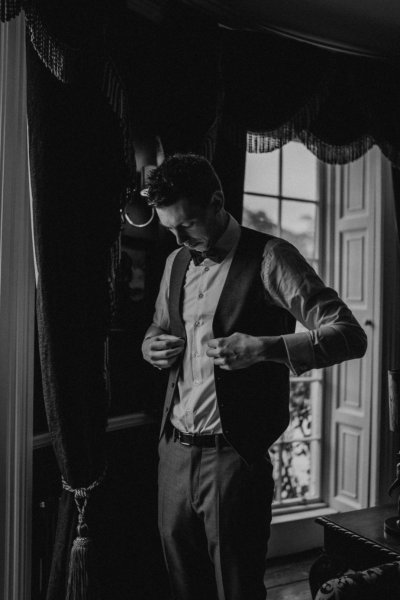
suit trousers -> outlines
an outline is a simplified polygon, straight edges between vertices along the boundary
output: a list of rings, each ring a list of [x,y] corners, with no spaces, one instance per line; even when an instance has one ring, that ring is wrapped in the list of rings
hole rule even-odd
[[[273,491],[272,466],[269,458],[263,458],[249,466],[230,445],[208,448],[183,445],[173,437],[169,424],[159,444],[159,529],[173,600],[265,600],[266,594],[264,583],[265,563],[270,527]]]

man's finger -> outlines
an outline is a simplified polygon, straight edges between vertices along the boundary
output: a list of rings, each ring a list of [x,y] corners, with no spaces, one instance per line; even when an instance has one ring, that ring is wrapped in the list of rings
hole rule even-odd
[[[159,334],[161,335],[157,336],[157,339],[162,340],[173,342],[177,342],[184,343],[184,340],[180,337],[168,334]]]
[[[157,339],[152,341],[150,345],[150,349],[153,350],[165,350],[171,348],[177,348],[181,349],[184,345],[184,341],[182,339],[178,338],[175,340],[159,340]]]
[[[220,369],[229,371],[234,369],[229,365],[222,365],[221,364]]]
[[[178,349],[170,349],[158,351],[151,351],[149,352],[149,356],[152,362],[161,360],[170,359],[175,357],[182,353],[182,349],[180,348]]]
[[[214,364],[218,366],[224,366],[228,363],[227,362],[226,358],[222,357],[219,357],[214,360]]]
[[[211,348],[217,348],[219,347],[221,343],[224,338],[215,338],[208,341],[208,346]]]
[[[214,348],[216,349],[209,349],[206,351],[206,355],[211,358],[218,357],[220,352],[218,348]]]
[[[170,366],[168,360],[164,359],[165,360],[153,360],[152,363],[155,367],[160,368],[166,368]]]

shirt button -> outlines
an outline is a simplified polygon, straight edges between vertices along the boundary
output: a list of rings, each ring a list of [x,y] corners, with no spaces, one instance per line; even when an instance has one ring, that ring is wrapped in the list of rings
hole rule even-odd
[[[196,379],[194,380],[194,384],[199,385],[201,383],[200,380]]]
[[[196,322],[195,320],[194,327],[199,327],[201,323],[200,319],[199,321],[198,319]]]
[[[209,271],[209,267],[205,267],[204,270],[205,272]]]
[[[204,294],[203,293],[199,293],[198,298],[200,298],[200,299],[204,297]]]

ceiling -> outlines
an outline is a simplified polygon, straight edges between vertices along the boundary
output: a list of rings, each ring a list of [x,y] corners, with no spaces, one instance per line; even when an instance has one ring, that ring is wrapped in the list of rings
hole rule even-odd
[[[235,29],[248,29],[256,31],[270,31],[335,50],[382,57],[400,57],[400,0],[224,0],[181,0],[183,4],[197,8],[215,18],[221,25]],[[154,19],[168,7],[168,0],[127,0],[128,7]]]

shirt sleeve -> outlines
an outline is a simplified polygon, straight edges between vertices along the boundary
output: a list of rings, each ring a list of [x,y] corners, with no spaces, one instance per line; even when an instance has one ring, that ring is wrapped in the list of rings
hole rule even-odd
[[[338,296],[335,290],[326,286],[314,270],[292,244],[280,239],[266,245],[262,267],[262,277],[265,288],[274,303],[287,310],[308,330],[282,336],[287,352],[289,366],[294,375],[299,375],[310,369],[330,366],[343,361],[363,357],[367,347],[367,336],[347,306]]]
[[[162,329],[167,333],[170,332],[169,303],[169,288],[172,265],[175,257],[179,249],[177,249],[170,254],[167,258],[162,278],[160,283],[159,292],[156,301],[152,324]]]

